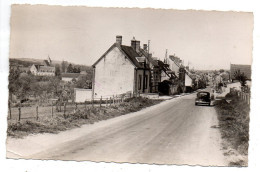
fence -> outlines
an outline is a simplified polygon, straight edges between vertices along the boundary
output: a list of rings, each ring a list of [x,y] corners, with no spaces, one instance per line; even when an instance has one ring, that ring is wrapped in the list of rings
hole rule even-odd
[[[250,92],[244,92],[243,88],[242,90],[238,90],[234,88],[230,88],[230,93],[236,93],[239,98],[244,101],[248,104],[250,104],[250,100],[251,96]]]
[[[242,100],[244,101],[248,104],[250,104],[250,97],[251,97],[250,93],[246,93],[241,91],[238,91],[238,97]]]
[[[108,107],[113,105],[114,106],[119,104],[123,102],[128,98],[136,97],[140,97],[141,95],[140,94],[136,94],[128,93],[129,94],[124,94],[108,96],[86,100],[86,101],[82,103],[70,102],[60,102],[56,100],[58,99],[51,99],[51,105],[49,106],[41,106],[38,104],[30,106],[23,107],[23,103],[20,103],[18,107],[12,107],[11,103],[9,101],[8,105],[9,109],[8,118],[10,120],[15,120],[19,122],[24,119],[29,120],[27,119],[34,120],[38,120],[43,117],[48,117],[52,118],[56,115],[63,115],[76,112],[79,109],[94,108]]]

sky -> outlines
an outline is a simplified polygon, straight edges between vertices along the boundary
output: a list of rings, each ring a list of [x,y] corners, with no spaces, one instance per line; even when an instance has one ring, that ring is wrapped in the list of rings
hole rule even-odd
[[[155,58],[164,59],[167,48],[169,56],[174,54],[182,59],[185,65],[189,64],[190,68],[199,69],[229,69],[230,63],[235,64],[251,64],[252,60],[253,38],[253,14],[244,12],[229,12],[182,10],[149,9],[127,8],[100,8],[73,6],[21,5],[12,5],[11,15],[10,58],[27,58],[46,59],[49,55],[52,60],[64,60],[78,64],[91,65],[116,41],[116,35],[122,35],[124,45],[129,45],[133,36],[137,40],[141,40],[141,45],[150,41],[150,51]]]

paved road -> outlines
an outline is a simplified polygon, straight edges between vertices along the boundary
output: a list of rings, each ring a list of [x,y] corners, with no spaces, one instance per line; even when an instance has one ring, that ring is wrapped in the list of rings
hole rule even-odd
[[[153,107],[145,109],[139,112],[119,117],[73,130],[54,135],[33,136],[22,140],[8,140],[7,149],[11,158],[11,151],[24,158],[42,159],[81,160],[116,162],[144,163],[155,164],[172,164],[209,165],[226,166],[227,164],[221,148],[221,139],[219,129],[214,127],[218,124],[216,113],[214,107],[202,106],[194,106],[195,94],[192,94],[166,101]],[[24,151],[26,148],[27,141],[28,150]],[[28,142],[32,143],[28,147]],[[16,147],[20,147],[20,153],[18,148]]]

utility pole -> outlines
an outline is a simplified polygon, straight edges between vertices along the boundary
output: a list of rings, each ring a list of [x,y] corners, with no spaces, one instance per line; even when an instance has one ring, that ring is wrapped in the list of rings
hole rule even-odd
[[[165,56],[165,64],[168,64],[168,58],[167,60],[168,53],[168,49],[166,49]]]
[[[143,93],[145,93],[145,85],[147,85],[146,81],[144,80],[147,80],[146,75],[146,71],[145,73],[146,69],[146,57],[144,60],[144,65],[143,78]],[[148,53],[147,51],[149,57],[150,44],[150,40],[148,40],[148,51],[147,49]]]

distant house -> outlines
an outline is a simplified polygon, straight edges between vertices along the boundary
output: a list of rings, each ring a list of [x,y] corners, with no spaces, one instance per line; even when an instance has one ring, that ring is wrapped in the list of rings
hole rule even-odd
[[[78,80],[78,79],[80,75],[84,75],[85,74],[75,73],[62,73],[61,76],[62,81],[68,82],[72,82],[73,79]]]
[[[246,75],[247,80],[251,80],[251,65],[244,65],[234,64],[230,64],[230,78],[233,82],[236,78],[235,77],[235,73],[238,72],[242,73],[240,74],[244,73],[245,77]]]
[[[188,69],[189,69],[188,67],[184,67],[182,64],[182,60],[178,57],[171,55],[169,57],[170,60],[168,60],[169,66],[170,69],[172,70],[182,83],[181,84],[183,91],[186,92],[186,91],[191,89],[193,85],[193,80],[191,75]]]
[[[49,57],[49,60],[43,60],[43,63],[41,64],[34,64],[30,67],[30,71],[33,75],[40,76],[55,76],[55,67],[51,66],[51,61]]]
[[[148,93],[150,90],[150,70],[148,65],[144,65],[146,64],[145,56],[141,52],[140,41],[134,40],[136,39],[131,40],[131,46],[122,45],[122,36],[117,36],[116,41],[93,65],[93,80],[92,84],[93,92],[93,98],[105,97],[109,97],[121,94],[132,93],[132,94],[143,93]]]

